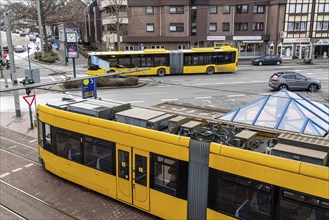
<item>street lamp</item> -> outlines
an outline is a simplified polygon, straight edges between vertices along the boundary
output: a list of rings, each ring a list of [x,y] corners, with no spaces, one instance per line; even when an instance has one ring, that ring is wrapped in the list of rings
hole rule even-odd
[[[27,47],[28,57],[29,69],[31,74],[31,64],[30,60],[29,51],[31,49],[28,45]]]

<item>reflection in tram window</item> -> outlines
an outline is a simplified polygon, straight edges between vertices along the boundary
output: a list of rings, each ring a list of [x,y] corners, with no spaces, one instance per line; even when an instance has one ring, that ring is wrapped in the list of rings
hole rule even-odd
[[[147,186],[147,157],[141,156],[136,154],[135,157],[135,183],[145,186]]]
[[[60,156],[65,158],[76,162],[81,163],[81,147],[80,140],[81,136],[80,134],[62,129],[56,128],[56,134],[57,154]]]
[[[125,151],[119,150],[118,151],[118,160],[119,158],[118,164],[118,168],[119,174],[118,174],[120,178],[125,178],[123,179],[129,180],[129,153]]]
[[[115,143],[91,137],[86,136],[84,139],[84,164],[93,168],[115,175]]]

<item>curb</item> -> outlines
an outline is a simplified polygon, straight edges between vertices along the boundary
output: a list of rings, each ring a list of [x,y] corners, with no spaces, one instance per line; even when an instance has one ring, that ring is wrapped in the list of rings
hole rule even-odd
[[[144,86],[148,84],[146,82],[142,82],[140,83],[136,84],[138,85],[126,86],[111,86],[101,87],[97,87],[97,89],[114,89],[129,88],[139,88]],[[64,91],[77,91],[81,90],[81,87],[78,88],[66,89],[63,88]]]

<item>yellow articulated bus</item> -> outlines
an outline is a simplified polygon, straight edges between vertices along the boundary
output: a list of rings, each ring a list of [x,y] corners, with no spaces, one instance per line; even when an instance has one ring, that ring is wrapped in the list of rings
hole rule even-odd
[[[149,70],[128,73],[122,75],[129,76],[139,76],[156,75],[161,76],[170,75],[193,74],[204,73],[208,74],[228,72],[235,72],[238,68],[238,53],[237,49],[230,46],[220,46],[222,47],[200,48],[194,48],[187,50],[172,50],[158,49],[146,49],[142,51],[120,51],[92,52],[88,54],[88,75],[95,75],[104,74],[110,72],[115,72],[131,70],[135,68],[149,68]],[[104,63],[108,63],[109,68],[107,69],[98,63],[100,59]]]
[[[76,102],[39,105],[37,110],[38,130],[39,159],[45,169],[65,179],[164,219],[257,219],[320,220],[329,219],[329,170],[327,161],[322,165],[299,161],[240,148],[236,146],[226,146],[217,141],[209,141],[211,137],[220,139],[222,135],[211,135],[211,132],[219,131],[224,124],[209,124],[197,120],[152,109],[133,108],[128,104],[115,103],[104,100],[81,100]],[[328,139],[320,137],[320,141],[328,143]],[[264,135],[264,138],[276,138]],[[268,143],[277,143],[270,139]]]

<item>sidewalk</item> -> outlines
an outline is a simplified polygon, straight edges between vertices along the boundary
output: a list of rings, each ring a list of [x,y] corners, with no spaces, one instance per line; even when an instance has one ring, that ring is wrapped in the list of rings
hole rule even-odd
[[[302,59],[283,59],[282,62],[282,64],[286,64],[302,66],[311,66],[308,64],[298,64],[298,62],[302,62],[304,60]],[[322,58],[318,58],[320,59],[313,59],[312,62],[313,64],[310,65],[322,65],[327,64],[329,68],[329,60],[328,58],[324,59]],[[251,62],[251,61],[256,58],[239,58],[238,63],[239,61],[239,65],[252,65]]]
[[[34,138],[37,138],[37,129],[34,125],[34,129],[31,129],[30,119],[29,114],[29,112],[21,112],[22,115],[20,117],[16,117],[16,116],[15,112],[0,112],[0,126],[16,132],[24,134],[30,136]],[[34,115],[32,115],[33,122],[34,124],[35,117],[34,119]],[[34,113],[35,112],[31,113],[34,114]]]

